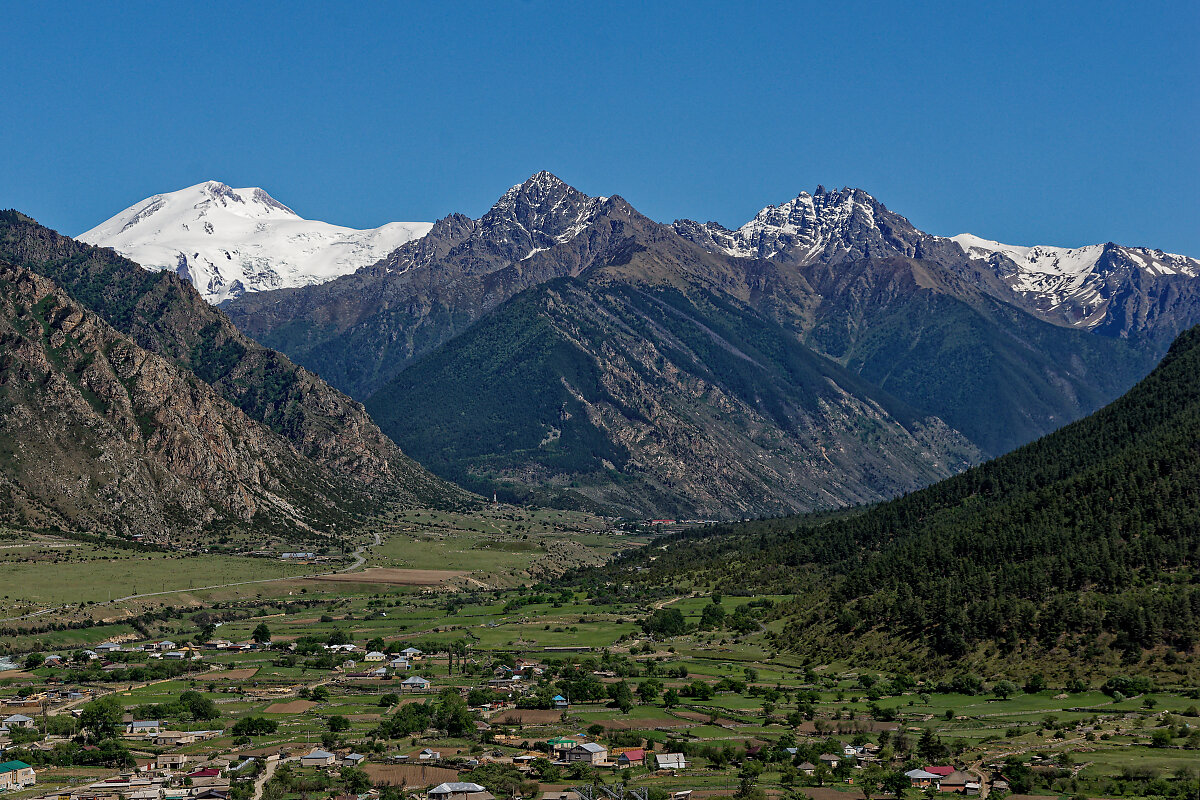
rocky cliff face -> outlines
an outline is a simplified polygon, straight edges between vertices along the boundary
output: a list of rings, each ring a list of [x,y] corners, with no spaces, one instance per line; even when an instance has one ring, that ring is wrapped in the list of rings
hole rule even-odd
[[[189,283],[171,272],[151,273],[112,251],[87,245],[60,235],[13,211],[0,214],[0,256],[56,282],[74,301],[91,310],[138,345],[193,373],[232,405],[290,442],[300,454],[334,475],[360,487],[361,496],[411,503],[459,502],[463,496],[409,459],[382,433],[358,403],[330,387],[321,378],[242,334],[223,313],[207,304]]]
[[[207,384],[162,356],[146,351],[85,308],[53,282],[30,271],[0,262],[0,493],[0,517],[7,523],[60,526],[176,540],[203,530],[265,528],[310,538],[349,518],[340,507],[349,495],[334,478],[304,457],[287,440],[232,405]]]

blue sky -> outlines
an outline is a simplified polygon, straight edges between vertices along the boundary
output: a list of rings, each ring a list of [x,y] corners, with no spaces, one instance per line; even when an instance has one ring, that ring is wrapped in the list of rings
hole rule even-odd
[[[1200,3],[1025,2],[1004,3],[610,3],[250,4],[102,3],[6,4],[0,34],[3,116],[0,121],[0,207],[16,207],[67,233],[77,234],[143,197],[210,179],[263,187],[304,216],[362,228],[393,220],[432,220],[456,210],[477,217],[509,186],[544,168],[590,194],[620,194],[654,219],[697,218],[737,226],[766,203],[779,203],[819,184],[860,186],[925,230],[946,235],[967,231],[1006,242],[1074,245],[1111,240],[1200,256],[1200,60]]]

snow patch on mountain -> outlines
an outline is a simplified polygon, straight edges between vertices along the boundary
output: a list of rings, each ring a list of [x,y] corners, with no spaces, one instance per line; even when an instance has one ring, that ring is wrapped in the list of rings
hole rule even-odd
[[[1109,243],[1070,248],[1043,245],[1029,246],[1009,245],[965,233],[948,238],[958,245],[969,258],[987,261],[1013,289],[1044,311],[1069,311],[1069,320],[1082,327],[1094,327],[1102,322],[1116,286],[1122,285],[1131,271],[1138,270],[1152,276],[1200,277],[1200,260],[1145,247],[1128,247]]]
[[[392,222],[375,229],[359,230],[303,218],[258,187],[236,189],[216,181],[210,181],[143,200],[77,237],[82,242],[113,249],[150,270],[172,270],[191,281],[205,299],[214,304],[246,293],[323,283],[380,260],[405,243],[426,235],[433,224],[421,222]]]

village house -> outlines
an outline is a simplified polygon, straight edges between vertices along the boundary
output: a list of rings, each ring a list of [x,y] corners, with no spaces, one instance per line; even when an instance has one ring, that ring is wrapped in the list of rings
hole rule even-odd
[[[355,767],[360,766],[365,760],[365,756],[357,753],[350,753],[343,758],[342,761],[343,766],[350,766]]]
[[[22,728],[31,730],[34,726],[34,719],[23,714],[14,714],[3,719],[3,727],[9,729]]]
[[[160,746],[175,747],[193,743],[198,740],[196,734],[191,732],[177,731],[160,731],[154,738],[154,744]]]
[[[656,768],[659,770],[677,770],[689,768],[689,763],[685,758],[684,754],[680,753],[662,753],[660,754],[655,754]]]
[[[436,786],[427,793],[429,800],[495,800],[494,795],[488,792],[484,787],[474,783],[464,782],[448,782]]]
[[[364,661],[371,662],[379,662],[384,661],[387,657],[385,653],[377,651],[370,651],[364,657]]]
[[[441,761],[441,752],[426,748],[418,754],[418,760],[433,761]]]
[[[554,706],[556,710],[566,710],[568,707],[568,701],[561,695],[556,695],[553,699]]]
[[[955,770],[941,779],[938,785],[939,792],[947,792],[971,794],[978,794],[980,789],[980,778],[965,771]]]
[[[917,788],[925,788],[931,786],[937,786],[943,776],[920,769],[914,769],[905,773],[905,776],[909,778],[911,786]]]
[[[402,691],[427,691],[431,689],[431,682],[420,676],[413,676],[401,682],[401,687]]]
[[[645,758],[645,751],[641,748],[629,748],[618,751],[616,761],[618,768],[624,768],[638,766],[642,766]]]
[[[584,742],[576,745],[564,753],[565,761],[572,763],[580,762],[597,765],[607,762],[608,750],[598,743]]]
[[[123,651],[121,644],[109,642],[100,644],[95,647],[95,651],[99,654],[106,654]]]
[[[400,654],[409,660],[419,660],[423,656],[423,652],[413,646],[402,650]]]
[[[816,767],[816,765],[810,762],[806,761],[798,765],[797,769],[802,773],[810,777],[814,775]]]
[[[301,765],[305,767],[312,767],[333,766],[337,758],[336,755],[327,751],[319,749],[315,749],[301,757]]]
[[[153,720],[134,720],[129,723],[126,728],[126,734],[134,736],[157,736],[162,730],[162,722]]]
[[[826,753],[819,756],[818,761],[826,765],[831,770],[836,769],[842,758],[841,756]]]
[[[10,791],[25,788],[36,784],[36,774],[34,768],[25,762],[14,760],[0,763],[0,791]]]

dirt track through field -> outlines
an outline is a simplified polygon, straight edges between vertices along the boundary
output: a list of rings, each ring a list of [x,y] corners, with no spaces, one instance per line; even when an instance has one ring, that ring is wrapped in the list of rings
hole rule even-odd
[[[455,578],[467,575],[467,571],[406,569],[373,567],[360,572],[331,574],[311,577],[307,580],[353,583],[366,583],[413,586],[434,586],[443,584]]]
[[[295,700],[285,703],[275,703],[265,709],[263,713],[278,714],[297,714],[302,713],[317,705],[315,702],[304,700]]]

